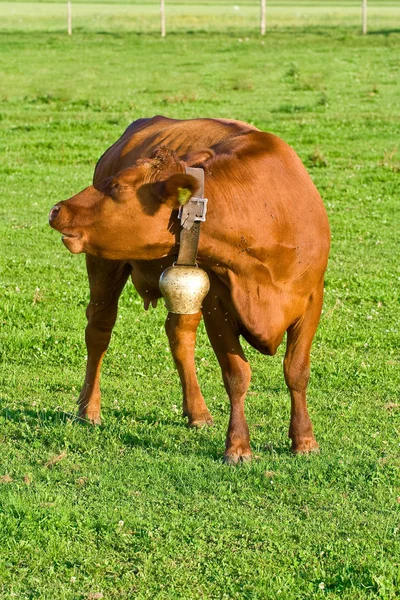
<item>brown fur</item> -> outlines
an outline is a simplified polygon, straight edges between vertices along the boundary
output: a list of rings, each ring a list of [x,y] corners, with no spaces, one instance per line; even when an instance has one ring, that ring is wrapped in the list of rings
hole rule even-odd
[[[317,448],[306,406],[310,349],[322,306],[323,278],[327,263],[330,240],[328,220],[320,196],[295,152],[282,140],[244,123],[219,119],[199,119],[180,121],[159,116],[134,122],[114,145],[107,150],[97,164],[92,187],[51,209],[50,224],[67,236],[63,241],[71,252],[86,252],[91,295],[86,333],[88,360],[86,380],[81,395],[80,414],[97,423],[100,418],[99,376],[101,360],[107,348],[117,311],[118,297],[130,274],[146,308],[161,297],[157,283],[161,272],[173,262],[178,250],[179,223],[177,217],[179,188],[186,187],[193,193],[197,190],[197,181],[185,172],[185,166],[202,166],[205,171],[205,195],[209,199],[207,219],[201,230],[198,262],[210,275],[211,289],[203,304],[203,314],[208,334],[221,366],[223,378],[232,405],[225,455],[227,462],[246,460],[251,457],[248,430],[244,415],[244,400],[250,380],[250,369],[239,342],[239,334],[263,354],[274,354],[287,330],[287,349],[284,364],[285,379],[291,393],[292,405],[290,431],[293,452],[307,452]],[[194,363],[194,347],[200,314],[196,315],[167,315],[166,329],[183,388],[183,410],[192,426],[212,422],[198,385]]]

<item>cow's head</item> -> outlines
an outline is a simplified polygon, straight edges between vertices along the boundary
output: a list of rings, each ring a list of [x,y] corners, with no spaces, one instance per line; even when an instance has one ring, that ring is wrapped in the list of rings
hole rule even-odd
[[[49,222],[52,227],[62,233],[62,242],[73,253],[88,253],[111,259],[145,259],[160,258],[170,252],[176,241],[177,221],[177,210],[198,188],[197,180],[184,172],[186,166],[173,153],[159,148],[150,159],[144,159],[101,182],[91,186],[69,199],[55,205],[50,211]]]

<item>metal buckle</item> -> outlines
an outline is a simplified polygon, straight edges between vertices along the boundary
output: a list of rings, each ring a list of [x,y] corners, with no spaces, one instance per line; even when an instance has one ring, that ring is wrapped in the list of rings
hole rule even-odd
[[[186,204],[180,207],[178,214],[182,226],[186,229],[190,229],[194,222],[205,222],[207,210],[207,206],[208,198],[202,198],[192,197]]]

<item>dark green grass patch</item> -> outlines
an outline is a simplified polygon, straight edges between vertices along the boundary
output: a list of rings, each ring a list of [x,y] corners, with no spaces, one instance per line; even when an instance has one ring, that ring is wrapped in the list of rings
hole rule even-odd
[[[63,33],[11,32],[14,21],[4,19],[0,58],[2,77],[0,100],[1,136],[0,277],[0,598],[81,599],[97,598],[218,599],[395,599],[400,588],[400,522],[399,229],[398,72],[399,36],[395,33],[362,37],[348,27],[323,29],[323,36],[312,27],[288,36],[285,21],[262,41],[249,26],[243,33],[172,35],[162,42],[155,34],[77,32],[70,40]],[[332,228],[332,251],[327,275],[324,311],[313,347],[309,405],[321,451],[320,456],[292,457],[288,443],[289,401],[282,374],[283,347],[274,358],[265,358],[244,344],[254,373],[246,406],[255,461],[234,470],[221,464],[229,410],[218,367],[202,326],[197,345],[198,375],[215,423],[214,429],[189,430],[180,415],[181,392],[163,329],[165,308],[144,312],[136,292],[128,285],[121,298],[119,317],[103,369],[103,425],[94,429],[75,419],[76,400],[85,370],[84,315],[88,294],[83,256],[70,256],[47,223],[47,212],[56,201],[72,195],[90,183],[96,160],[133,119],[160,113],[173,117],[217,116],[242,119],[281,136],[297,150],[324,198]]]

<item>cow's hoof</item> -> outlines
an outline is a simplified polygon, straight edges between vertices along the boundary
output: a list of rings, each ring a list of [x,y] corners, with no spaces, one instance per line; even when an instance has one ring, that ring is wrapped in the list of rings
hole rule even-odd
[[[194,428],[201,428],[207,426],[213,426],[214,424],[211,414],[208,411],[200,415],[194,416],[196,417],[190,417],[188,414],[188,426]]]
[[[101,420],[100,413],[96,412],[87,412],[85,413],[79,413],[78,416],[81,419],[93,425],[101,425]]]
[[[252,460],[252,456],[251,452],[247,452],[243,453],[239,452],[232,453],[234,452],[226,452],[224,455],[224,463],[228,465],[237,465],[241,463],[247,463],[251,461]]]
[[[295,441],[292,441],[292,445],[291,452],[294,454],[300,454],[319,453],[319,446],[317,442],[313,436],[309,438],[301,438]]]

